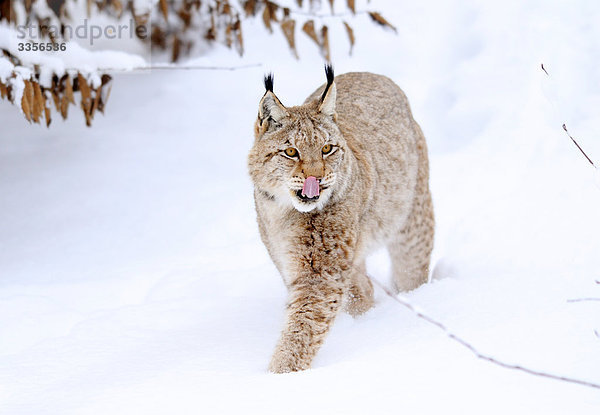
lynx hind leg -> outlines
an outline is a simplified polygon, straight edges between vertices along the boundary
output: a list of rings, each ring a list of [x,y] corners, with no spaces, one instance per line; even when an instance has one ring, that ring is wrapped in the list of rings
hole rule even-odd
[[[433,248],[434,232],[434,222],[433,207],[429,190],[419,193],[414,201],[412,213],[409,217],[405,226],[396,239],[391,242],[388,246],[392,264],[393,283],[397,291],[410,291],[427,282],[429,271],[431,252]]]
[[[356,317],[368,311],[373,305],[373,287],[371,282],[367,275],[365,262],[363,261],[360,265],[353,268],[348,279],[348,285],[345,294],[344,310],[354,317]]]

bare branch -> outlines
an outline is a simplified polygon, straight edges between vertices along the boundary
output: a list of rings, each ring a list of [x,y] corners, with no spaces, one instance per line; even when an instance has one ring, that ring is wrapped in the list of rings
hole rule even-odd
[[[528,374],[575,384],[592,388],[600,389],[600,384],[595,383],[582,380],[531,369],[515,364],[507,363],[480,352],[472,345],[452,332],[442,323],[438,321],[418,310],[409,302],[396,296],[383,285],[374,279],[370,278],[372,282],[378,286],[390,297],[399,304],[408,309],[420,319],[423,320],[445,332],[448,337],[468,350],[478,358],[507,369],[517,370]]]
[[[323,19],[329,18],[348,17],[354,16],[355,15],[366,14],[370,13],[367,11],[356,11],[356,13],[349,12],[337,13],[318,13],[292,10],[289,12],[293,15],[303,16],[307,17]]]
[[[259,63],[249,64],[237,66],[213,66],[191,65],[162,64],[148,66],[136,67],[130,69],[112,68],[99,68],[98,72],[122,72],[141,71],[164,70],[215,70],[232,71],[251,68],[260,67],[263,65]]]
[[[600,301],[600,298],[578,298],[574,299],[568,299],[567,302],[570,303],[578,302],[595,301]]]
[[[566,124],[563,124],[562,127],[563,129],[569,137],[588,161],[595,169],[596,167],[592,161],[584,151],[579,145],[575,139],[571,136],[567,129]]]
[[[580,151],[594,168],[597,168],[590,158],[580,146],[574,138],[572,137],[567,129],[566,124],[563,123],[562,126],[563,129],[572,141],[577,147]],[[550,76],[548,72],[545,68],[543,63],[541,63],[541,68],[546,75]]]

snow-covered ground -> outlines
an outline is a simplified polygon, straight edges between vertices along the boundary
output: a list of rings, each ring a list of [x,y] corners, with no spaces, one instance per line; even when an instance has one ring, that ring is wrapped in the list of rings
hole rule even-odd
[[[99,115],[89,130],[75,107],[67,123],[55,119],[50,129],[28,124],[6,101],[0,104],[0,414],[85,414],[340,413],[597,414],[600,409],[600,390],[508,370],[479,359],[377,289],[377,307],[357,319],[341,314],[310,371],[281,375],[268,374],[266,368],[282,323],[286,292],[259,238],[246,162],[265,71],[275,72],[275,91],[285,104],[298,104],[324,80],[321,59],[309,40],[299,38],[300,62],[293,59],[281,34],[266,35],[260,20],[245,27],[247,53],[243,59],[218,47],[197,62],[215,65],[262,63],[262,67],[233,71],[167,71],[117,76],[104,118]],[[600,178],[561,129],[563,121],[596,163],[600,164],[600,3],[507,0],[502,2],[376,0],[367,7],[380,10],[398,29],[398,35],[371,25],[363,14],[354,21],[358,43],[350,58],[342,26],[332,31],[336,73],[358,70],[387,74],[405,90],[428,140],[431,157],[431,183],[437,218],[434,281],[403,296],[483,352],[505,362],[600,384],[600,302],[566,300],[600,296]],[[381,251],[368,263],[371,276],[387,285],[388,260]]]

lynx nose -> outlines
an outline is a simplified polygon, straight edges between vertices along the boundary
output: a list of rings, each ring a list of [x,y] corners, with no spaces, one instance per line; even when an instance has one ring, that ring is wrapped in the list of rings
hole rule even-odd
[[[305,179],[301,195],[310,198],[319,197],[320,187],[318,180],[314,176],[310,176]]]

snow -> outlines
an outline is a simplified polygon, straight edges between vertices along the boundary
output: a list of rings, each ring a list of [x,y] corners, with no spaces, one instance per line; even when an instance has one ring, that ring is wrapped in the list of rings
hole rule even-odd
[[[28,124],[10,103],[0,102],[0,379],[0,414],[339,413],[597,414],[600,403],[598,390],[501,368],[478,358],[376,288],[376,307],[357,319],[341,314],[310,371],[281,375],[268,374],[266,368],[282,324],[286,291],[258,236],[246,159],[265,72],[275,73],[275,92],[285,105],[296,105],[324,81],[322,61],[310,40],[298,37],[299,62],[287,51],[283,36],[266,34],[259,19],[244,27],[246,54],[241,60],[231,51],[217,47],[193,63],[217,66],[264,64],[236,71],[155,71],[149,74],[117,74],[104,117],[97,117],[88,129],[79,111],[72,110],[66,122],[54,122],[50,129]],[[357,5],[357,9],[376,8],[398,28],[398,35],[371,25],[364,14],[351,21],[358,41],[350,58],[343,26],[331,26],[335,72],[363,70],[386,74],[404,89],[429,142],[432,187],[437,223],[432,282],[400,297],[485,353],[507,363],[600,384],[600,321],[597,301],[566,302],[575,298],[600,297],[598,218],[600,195],[598,172],[583,157],[560,126],[564,123],[597,166],[599,160],[600,48],[600,6],[595,2],[508,1],[498,4],[467,1],[379,2]],[[369,275],[388,286],[389,259],[381,250],[368,260]]]
[[[4,83],[5,83],[10,76],[11,76],[14,66],[6,57],[1,57],[0,60],[0,81]]]

